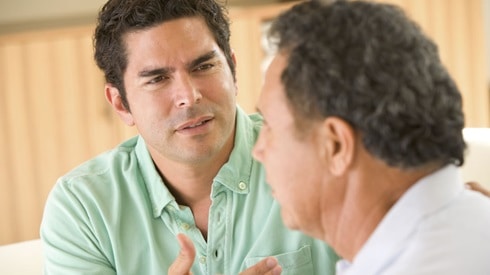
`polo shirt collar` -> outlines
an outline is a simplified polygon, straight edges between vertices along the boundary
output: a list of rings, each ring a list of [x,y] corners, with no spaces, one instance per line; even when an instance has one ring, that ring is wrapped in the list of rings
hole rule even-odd
[[[254,132],[254,128],[253,123],[245,112],[237,106],[236,127],[234,145],[233,149],[227,162],[222,166],[214,180],[213,188],[219,188],[218,184],[222,185],[230,190],[239,194],[245,194],[249,193],[251,173],[253,159],[251,154],[255,141],[256,134]],[[212,194],[216,194],[215,190]]]

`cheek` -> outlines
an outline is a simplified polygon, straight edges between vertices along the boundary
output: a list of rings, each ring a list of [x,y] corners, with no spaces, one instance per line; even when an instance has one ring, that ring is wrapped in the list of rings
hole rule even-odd
[[[173,126],[180,121],[176,116],[171,114],[171,107],[168,98],[160,97],[149,97],[145,98],[139,98],[137,102],[131,106],[131,110],[139,131],[147,134],[155,134],[170,131]]]
[[[294,148],[290,147],[286,147],[282,150],[276,150],[275,145],[269,145],[269,152],[267,152],[265,161],[268,178],[272,187],[283,193],[286,196],[295,192],[302,187],[300,186],[305,175],[304,156],[294,154]]]
[[[288,192],[292,197],[301,194],[306,194],[305,197],[309,195],[314,195],[315,185],[319,183],[319,178],[322,172],[319,166],[319,161],[316,157],[315,153],[307,148],[290,146],[289,145],[288,150],[284,150],[285,153],[275,156],[273,161],[275,176],[275,184],[287,194]]]
[[[229,76],[224,73],[222,73],[209,78],[204,80],[199,84],[202,89],[206,94],[205,96],[209,99],[214,102],[223,102],[234,103],[237,93],[237,88],[236,84],[230,74]]]
[[[286,223],[290,228],[309,232],[309,228],[318,221],[319,210],[320,208],[319,203],[322,197],[320,193],[321,189],[318,186],[318,174],[308,174],[304,170],[299,173],[294,173],[289,181],[281,182],[282,186],[278,187],[277,199],[281,206],[282,210],[282,216]]]
[[[156,120],[165,115],[167,109],[165,101],[155,97],[151,98],[150,97],[146,98],[139,98],[138,100],[132,101],[135,103],[131,106],[131,110],[134,116],[139,120],[139,123],[148,124],[156,123]]]

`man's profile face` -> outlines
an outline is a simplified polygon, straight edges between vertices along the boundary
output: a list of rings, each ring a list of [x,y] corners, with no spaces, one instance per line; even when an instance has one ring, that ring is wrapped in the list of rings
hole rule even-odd
[[[322,174],[322,165],[321,155],[317,149],[321,143],[317,139],[316,130],[312,130],[304,135],[298,135],[293,113],[288,104],[281,79],[281,75],[287,63],[287,56],[279,52],[273,60],[267,71],[263,88],[257,104],[257,108],[264,118],[264,125],[261,131],[253,152],[254,157],[262,163],[266,169],[267,181],[270,185],[274,196],[281,205],[282,215],[286,226],[295,229],[299,229],[314,236],[311,226],[318,223],[319,207],[321,194],[320,185]]]

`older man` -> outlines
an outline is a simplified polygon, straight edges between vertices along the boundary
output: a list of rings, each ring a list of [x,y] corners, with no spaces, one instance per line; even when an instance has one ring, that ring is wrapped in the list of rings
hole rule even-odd
[[[303,231],[330,244],[344,259],[337,264],[337,274],[473,274],[490,274],[490,200],[481,194],[464,188],[456,166],[463,165],[465,145],[462,134],[464,122],[459,91],[440,61],[436,45],[399,9],[390,5],[358,1],[339,1],[332,3],[309,1],[298,5],[284,14],[273,24],[271,33],[278,46],[278,51],[267,73],[265,85],[257,106],[264,118],[264,124],[253,154],[265,166],[273,194],[282,206],[282,215],[286,225]]]

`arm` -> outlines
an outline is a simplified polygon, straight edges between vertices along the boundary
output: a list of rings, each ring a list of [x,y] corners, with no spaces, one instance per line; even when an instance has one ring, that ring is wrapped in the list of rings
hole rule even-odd
[[[490,190],[484,187],[480,184],[476,182],[467,182],[466,185],[467,188],[481,193],[486,196],[490,198]]]

